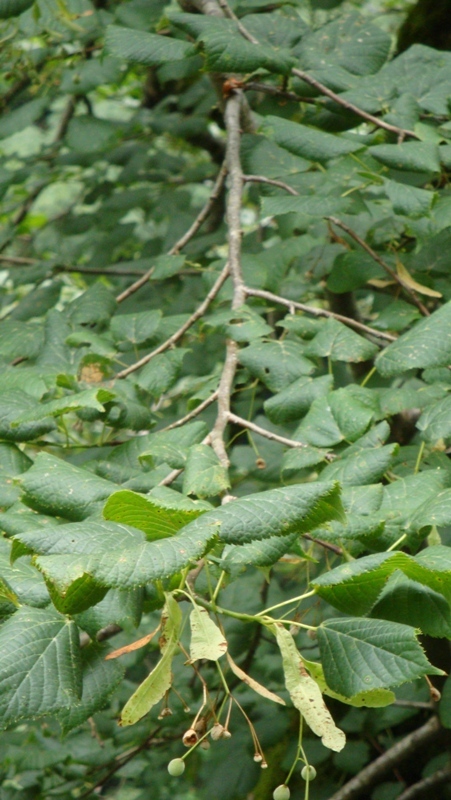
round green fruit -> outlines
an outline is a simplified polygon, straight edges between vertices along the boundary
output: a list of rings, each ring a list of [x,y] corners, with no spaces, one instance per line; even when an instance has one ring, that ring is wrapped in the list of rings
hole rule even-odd
[[[284,784],[277,786],[273,793],[273,800],[289,800],[290,796],[290,789]]]
[[[305,766],[304,766],[301,772],[301,776],[305,781],[310,780],[308,781],[314,780],[317,774],[316,769],[311,765],[307,765]]]
[[[167,767],[169,774],[174,777],[178,777],[182,775],[185,770],[185,764],[182,758],[177,758],[170,761]]]

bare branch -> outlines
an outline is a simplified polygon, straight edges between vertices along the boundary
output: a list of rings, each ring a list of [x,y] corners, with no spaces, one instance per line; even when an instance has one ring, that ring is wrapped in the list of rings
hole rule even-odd
[[[194,410],[190,412],[182,418],[160,430],[160,432],[172,430],[173,429],[182,426],[200,414],[204,410],[212,404],[217,399],[218,395],[218,389],[207,398],[197,406]]]
[[[365,334],[389,341],[395,341],[397,337],[387,333],[379,331],[351,318],[323,309],[296,302],[274,294],[265,290],[261,290],[245,287],[245,291],[248,296],[258,297],[287,307],[292,311],[296,309],[313,316],[320,317],[322,316],[335,319]]]
[[[228,414],[228,420],[233,423],[249,430],[270,440],[275,441],[289,447],[296,448],[302,448],[307,446],[306,444],[280,435],[267,430],[252,422],[230,412]]]
[[[61,117],[53,142],[54,145],[59,144],[64,137],[68,129],[69,123],[73,116],[76,109],[77,101],[77,96],[71,95]]]
[[[227,172],[227,168],[225,164],[221,167],[209,198],[190,227],[168,252],[168,255],[175,255],[190,241],[197,232],[210,213],[222,190]],[[121,303],[131,295],[147,283],[154,271],[155,267],[152,267],[130,286],[116,297],[116,302]]]
[[[303,538],[308,540],[338,555],[343,555],[343,550],[339,546],[332,543],[327,542],[321,539],[314,538],[310,534],[306,533],[307,534],[303,534]]]
[[[237,25],[239,31],[243,37],[253,44],[258,44],[258,40],[249,33],[245,27],[240,21],[228,4],[226,0],[217,0],[219,6],[224,12],[225,16],[235,21]]]
[[[246,294],[241,269],[241,211],[243,180],[240,158],[240,123],[242,92],[233,92],[227,101],[224,116],[227,133],[226,161],[229,175],[229,188],[227,200],[227,221],[229,229],[228,238],[229,249],[228,260],[233,287],[232,309],[237,309],[245,302]],[[211,433],[211,445],[222,464],[227,468],[229,463],[224,440],[224,432],[227,424],[230,411],[230,401],[237,364],[238,345],[234,340],[228,340],[226,347],[226,357],[218,388],[218,409],[216,421]]]
[[[170,348],[179,341],[188,329],[204,314],[212,300],[216,296],[229,275],[229,268],[227,264],[222,271],[203,301],[196,310],[184,324],[171,336],[164,342],[147,355],[125,369],[117,373],[115,377],[118,379],[123,379],[146,364],[156,356]]]
[[[314,105],[317,105],[322,102],[322,98],[314,98],[301,96],[294,92],[283,90],[273,85],[252,81],[244,83],[243,91],[255,91],[271,95],[279,98],[285,100],[297,102],[302,102]]]
[[[265,176],[257,175],[243,175],[244,182],[248,182],[261,183],[272,185],[283,189],[292,195],[299,196],[299,192],[284,182],[279,180],[267,178]]]
[[[362,109],[345,99],[331,90],[311,76],[303,71],[296,68],[293,68],[291,73],[313,87],[323,95],[327,96],[339,105],[378,127],[393,133],[397,134],[401,141],[406,137],[411,137],[419,140],[419,136],[413,131],[396,126],[386,122],[366,112]]]
[[[429,776],[406,789],[402,794],[398,796],[397,800],[420,800],[428,796],[434,796],[434,791],[442,784],[446,784],[451,782],[451,766],[449,765]]]
[[[158,486],[167,486],[171,484],[183,471],[183,469],[174,469],[163,479],[158,483]]]
[[[372,762],[329,798],[329,800],[354,800],[363,795],[368,796],[368,792],[371,787],[382,779],[384,775],[416,751],[435,739],[443,730],[437,717],[433,716],[422,726],[405,737]]]
[[[387,273],[404,291],[421,312],[425,316],[429,316],[430,312],[417,297],[415,293],[397,273],[391,269],[391,267],[354,231],[345,223],[335,217],[329,216],[326,219],[344,231],[368,253],[373,260],[383,268]]]
[[[15,265],[24,266],[31,266],[38,263],[38,259],[27,258],[23,257],[15,256],[11,256],[0,254],[0,261],[3,262],[10,263]]]

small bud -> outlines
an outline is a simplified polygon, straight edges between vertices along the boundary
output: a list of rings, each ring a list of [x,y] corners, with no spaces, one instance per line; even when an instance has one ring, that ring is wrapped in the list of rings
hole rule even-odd
[[[301,772],[301,776],[305,781],[310,780],[308,781],[314,780],[317,774],[315,767],[311,765],[305,765],[302,770]]]
[[[190,747],[197,743],[199,736],[193,728],[189,728],[184,734],[182,740],[185,747]]]
[[[264,769],[268,768],[268,763],[264,760],[262,760],[260,765],[262,769]]]
[[[290,796],[290,791],[289,787],[284,784],[277,786],[273,793],[273,800],[289,800]]]
[[[265,469],[267,465],[265,460],[263,458],[259,457],[256,460],[256,467],[259,469]]]
[[[439,702],[441,698],[441,693],[436,687],[432,686],[430,688],[430,696],[432,701],[435,702]]]
[[[206,750],[210,749],[210,743],[207,739],[203,739],[199,746],[203,749]]]
[[[158,718],[159,720],[163,719],[168,716],[171,716],[173,712],[172,711],[170,708],[166,707],[161,710],[159,716],[158,714]]]
[[[222,736],[222,738],[227,739],[231,738],[232,735],[230,731],[228,730],[224,730]]]
[[[210,731],[211,740],[216,741],[220,739],[223,738],[224,732],[225,730],[223,725],[217,722],[215,722]]]
[[[177,758],[170,761],[167,768],[169,774],[174,777],[178,777],[182,775],[185,770],[185,763],[181,758]]]
[[[257,752],[254,755],[253,760],[258,763],[262,762],[263,758],[261,754]]]

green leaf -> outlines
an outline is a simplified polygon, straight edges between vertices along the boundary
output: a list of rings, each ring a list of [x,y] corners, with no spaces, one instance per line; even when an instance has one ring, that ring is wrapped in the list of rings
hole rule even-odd
[[[184,31],[193,36],[202,44],[202,50],[206,55],[205,67],[208,71],[221,72],[237,71],[242,73],[251,72],[258,69],[265,69],[278,73],[287,74],[296,61],[288,48],[274,47],[267,42],[263,44],[253,44],[242,37],[234,20],[190,14],[171,14],[171,22]]]
[[[393,210],[398,214],[403,214],[413,218],[418,217],[422,217],[429,214],[435,195],[433,192],[422,189],[395,181],[387,180],[385,184],[385,188],[388,196],[393,206]]]
[[[170,687],[172,682],[171,668],[173,657],[177,649],[182,623],[182,614],[179,605],[171,595],[167,595],[162,617],[162,628],[160,637],[162,656],[157,665],[130,698],[122,710],[119,724],[125,726],[134,724],[147,714],[154,705],[161,700]]]
[[[114,25],[109,25],[106,30],[105,46],[106,52],[130,62],[142,64],[146,66],[157,66],[169,62],[181,60],[194,54],[195,50],[192,44],[166,36],[149,33],[145,31],[132,29]]]
[[[222,632],[210,617],[207,610],[198,606],[194,601],[193,606],[190,616],[190,627],[191,631],[190,650],[190,657],[192,662],[201,659],[216,661],[227,652],[227,643]]]
[[[119,685],[123,677],[124,669],[117,660],[105,661],[105,648],[95,643],[91,643],[81,651],[82,682],[83,680],[81,699],[75,704],[67,707],[58,712],[58,718],[64,735],[80,725],[105,706],[110,696]]]
[[[377,600],[390,575],[397,569],[402,569],[410,557],[402,553],[389,553],[385,552],[363,557],[338,567],[313,579],[312,586],[317,594],[339,610],[354,615],[362,615],[369,612]]]
[[[146,440],[147,446],[143,448],[139,457],[144,461],[149,461],[153,464],[167,463],[172,469],[180,469],[184,467],[188,456],[189,450],[192,446],[199,443],[204,439],[208,432],[208,428],[204,422],[195,421],[185,425],[180,429],[176,429],[169,431],[160,431],[149,435]]]
[[[331,619],[319,626],[317,633],[325,679],[332,690],[349,697],[370,689],[392,687],[428,674],[437,675],[444,673],[429,663],[422,648],[416,638],[414,628],[397,623],[368,619]]]
[[[134,313],[115,315],[112,319],[110,325],[110,330],[120,350],[123,351],[131,350],[135,347],[143,344],[155,334],[162,316],[161,311],[157,310]]]
[[[434,144],[423,142],[404,142],[399,144],[390,144],[376,145],[368,148],[368,151],[373,158],[392,169],[432,173],[440,172],[440,164],[438,146]]]
[[[369,22],[367,17],[353,11],[341,15],[336,19],[307,34],[303,39],[298,50],[303,68],[321,70],[330,67],[334,68],[341,67],[356,75],[365,75],[375,73],[383,66],[389,54],[391,45],[390,38],[385,31]]]
[[[185,467],[183,485],[183,492],[188,495],[193,494],[201,498],[213,496],[221,493],[230,487],[230,483],[227,468],[222,465],[218,457],[209,445],[203,444],[198,444],[193,446],[189,449]]]
[[[47,433],[55,428],[55,424],[53,420],[45,419],[34,419],[30,421],[20,422],[21,417],[26,417],[35,413],[32,410],[36,409],[36,398],[18,389],[10,389],[0,394],[0,437],[7,440],[20,442],[33,440]]]
[[[274,342],[270,341],[257,342],[239,351],[239,361],[254,376],[259,378],[271,391],[276,392],[282,390],[298,378],[312,372],[314,368],[313,363],[304,357],[304,347],[296,342],[288,340]]]
[[[329,318],[324,324],[314,338],[307,346],[305,350],[306,355],[311,356],[329,357],[332,361],[337,361],[358,362],[372,359],[378,351],[377,346],[357,334],[333,318]]]
[[[388,469],[399,449],[399,445],[393,444],[372,449],[362,448],[360,452],[354,452],[349,455],[347,449],[331,463],[327,465],[321,474],[323,479],[330,480],[338,480],[343,485],[360,485],[371,484],[380,479]]]
[[[188,350],[184,348],[177,348],[177,349],[162,353],[156,356],[146,365],[140,370],[138,376],[134,378],[136,383],[157,398],[172,387],[178,378],[182,368],[182,362]]]
[[[279,145],[295,155],[314,161],[323,163],[329,160],[361,149],[362,144],[348,140],[332,134],[327,133],[316,128],[310,127],[281,118],[269,115],[265,119],[263,131],[268,137]]]
[[[262,216],[276,216],[291,213],[296,213],[322,217],[327,214],[337,213],[337,211],[344,210],[348,203],[346,200],[341,200],[334,197],[325,197],[312,195],[307,197],[283,196],[263,197],[261,203]]]
[[[331,690],[328,686],[324,677],[324,671],[320,663],[309,661],[302,657],[303,664],[317,683],[322,693],[334,698],[345,704],[360,708],[360,707],[377,708],[389,705],[395,701],[396,697],[394,693],[387,689],[372,689],[359,693],[352,697],[347,697]]]
[[[25,495],[25,502],[36,510],[74,520],[80,520],[86,518],[93,510],[93,504],[105,499],[116,490],[116,485],[99,477],[84,469],[72,465],[48,453],[42,452],[37,457],[32,467],[24,475],[21,480]]]
[[[0,576],[3,598],[16,607],[20,604],[41,608],[49,605],[49,594],[42,577],[36,569],[30,564],[28,559],[23,559],[17,563],[11,564],[11,543],[5,539],[0,539]]]
[[[263,540],[249,543],[242,545],[228,545],[224,548],[220,564],[222,569],[232,572],[237,567],[243,567],[249,565],[257,567],[266,567],[271,566],[277,562],[290,548],[298,538],[297,534],[291,534],[287,536],[276,536]]]
[[[449,332],[451,324],[451,302],[448,302],[428,317],[423,319],[410,330],[382,351],[376,360],[376,367],[383,376],[388,377],[399,374],[410,369],[446,366],[451,362],[451,336]]]
[[[63,397],[38,406],[35,410],[27,413],[22,413],[13,424],[13,427],[27,423],[37,421],[49,416],[56,417],[81,408],[92,408],[101,412],[105,411],[104,403],[111,401],[115,397],[115,393],[103,388],[94,388],[82,391],[72,395],[67,395]]]
[[[451,397],[448,396],[428,407],[421,415],[415,426],[422,432],[422,437],[425,441],[435,444],[439,439],[448,440],[451,435],[451,421],[450,417],[451,401]]]
[[[451,728],[451,677],[448,676],[443,688],[440,702],[439,707],[439,716],[441,724],[447,729]]]
[[[152,497],[145,497],[130,491],[119,491],[110,496],[103,510],[104,519],[132,526],[144,532],[148,541],[154,541],[172,536],[178,531],[201,514],[202,510],[193,509],[187,510],[169,508]]]
[[[36,718],[68,707],[78,702],[81,694],[81,671],[78,636],[76,625],[50,609],[32,609],[23,607],[0,627],[0,673],[2,677],[2,689],[0,697],[0,726],[4,728],[23,719]]]
[[[332,387],[334,378],[330,375],[325,375],[318,378],[301,377],[291,383],[272,397],[264,402],[264,408],[266,416],[275,424],[281,424],[299,419],[304,414],[308,411],[313,401],[324,394],[328,393]]]
[[[5,19],[17,16],[21,14],[33,5],[34,0],[0,0],[0,19]]]
[[[342,293],[355,290],[365,285],[368,280],[375,278],[386,278],[386,272],[365,252],[350,251],[338,255],[334,262],[332,269],[327,280],[327,286],[329,290],[335,293]]]
[[[254,309],[248,306],[241,306],[234,310],[229,310],[219,311],[205,319],[205,324],[209,326],[217,327],[225,333],[227,337],[231,338],[238,342],[248,342],[268,335],[273,331],[270,327]]]
[[[449,604],[443,596],[430,588],[408,578],[401,571],[395,571],[389,579],[371,613],[372,617],[381,618],[412,625],[420,629],[425,634],[433,636],[451,638],[451,609]]]
[[[318,684],[308,674],[304,667],[303,663],[292,636],[282,625],[275,625],[273,629],[281,652],[286,687],[295,706],[300,712],[311,729],[315,734],[321,737],[322,744],[334,751],[338,752],[342,750],[346,743],[346,737],[342,730],[336,727],[332,717],[325,704]]]

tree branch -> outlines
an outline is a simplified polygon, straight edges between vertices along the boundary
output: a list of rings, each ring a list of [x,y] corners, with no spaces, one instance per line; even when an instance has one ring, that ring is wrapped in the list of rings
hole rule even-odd
[[[295,196],[299,196],[299,192],[284,182],[279,180],[267,178],[267,177],[259,175],[243,175],[244,182],[248,182],[261,183],[272,185],[283,189],[290,194]]]
[[[434,792],[441,784],[445,784],[451,782],[451,766],[449,765],[429,776],[406,789],[402,794],[398,796],[397,800],[419,800],[428,796],[432,789],[432,794],[429,796],[434,796]]]
[[[190,227],[168,252],[167,255],[176,255],[193,237],[197,232],[210,213],[222,190],[227,172],[226,162],[224,163],[219,172],[209,198]],[[147,283],[154,271],[155,267],[152,267],[135,282],[117,296],[116,301],[120,303],[127,299],[131,295]]]
[[[205,312],[211,302],[218,293],[222,286],[225,282],[229,275],[229,267],[227,263],[203,301],[196,310],[184,324],[171,336],[164,342],[147,355],[125,369],[117,373],[115,379],[122,379],[139,369],[159,354],[167,350],[180,340],[185,333]]]
[[[229,189],[227,199],[228,246],[229,244],[228,262],[233,285],[232,309],[236,309],[245,303],[246,295],[241,269],[241,212],[243,177],[240,159],[240,124],[242,92],[233,92],[226,102],[224,118],[227,134],[226,160],[229,176]],[[234,340],[227,340],[226,357],[218,388],[217,417],[211,433],[211,446],[225,468],[229,467],[229,459],[225,448],[224,432],[227,425],[230,411],[230,401],[237,364],[238,345]]]
[[[398,135],[401,142],[406,136],[419,139],[419,136],[413,131],[396,126],[386,122],[366,112],[334,92],[305,72],[294,67],[291,73],[313,87],[322,94],[328,97],[336,103],[347,110],[352,112],[369,122],[370,122],[378,127]]]
[[[269,431],[252,422],[241,417],[229,411],[227,416],[229,421],[237,425],[250,430],[257,434],[262,436],[270,440],[275,441],[289,447],[296,448],[308,447],[305,443],[294,440]]]
[[[443,730],[437,717],[433,716],[421,727],[415,730],[401,740],[362,770],[339,790],[331,796],[328,800],[353,800],[368,792],[371,787],[382,779],[384,775],[395,767],[403,760],[436,738]]]
[[[205,409],[211,405],[217,399],[218,395],[218,390],[215,390],[210,396],[203,401],[192,411],[186,415],[182,418],[159,430],[159,432],[168,431],[178,427],[182,426],[197,416]]]
[[[274,294],[265,290],[261,290],[245,287],[245,291],[246,295],[261,298],[285,306],[291,310],[297,309],[314,316],[320,317],[322,316],[335,319],[350,327],[369,335],[392,342],[398,338],[390,334],[379,331],[351,318],[327,310],[306,305]]]
[[[387,273],[404,291],[410,298],[424,316],[429,316],[430,312],[417,297],[415,293],[396,272],[392,270],[390,266],[354,231],[346,224],[337,218],[329,215],[326,219],[344,231],[368,253],[372,259],[384,269]]]

